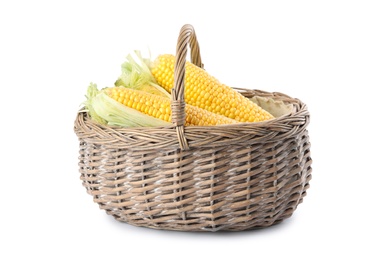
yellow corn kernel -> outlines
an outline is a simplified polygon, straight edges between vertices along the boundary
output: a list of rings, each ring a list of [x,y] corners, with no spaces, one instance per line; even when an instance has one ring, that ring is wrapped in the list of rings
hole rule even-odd
[[[245,97],[237,91],[230,87],[220,83],[217,79],[208,74],[206,71],[187,61],[185,67],[186,71],[185,78],[185,103],[206,109],[211,112],[231,118],[241,122],[257,122],[275,118],[271,114]],[[158,84],[170,93],[174,83],[174,68],[175,56],[166,54],[158,56],[151,66],[151,72],[155,78]]]
[[[170,99],[166,97],[156,95],[142,91],[123,87],[113,87],[105,89],[105,93],[110,97],[124,105],[143,113],[168,122],[171,122],[171,114]],[[186,116],[185,121],[185,126],[192,126],[196,125],[201,126],[208,126],[239,123],[237,121],[221,115],[215,114],[209,111],[190,105],[186,104],[185,109]]]

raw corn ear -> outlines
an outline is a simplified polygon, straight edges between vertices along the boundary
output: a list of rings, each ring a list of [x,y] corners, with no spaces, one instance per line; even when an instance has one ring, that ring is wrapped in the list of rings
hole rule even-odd
[[[118,102],[111,98],[102,90],[98,90],[96,84],[91,83],[87,89],[86,100],[83,104],[85,108],[84,111],[88,112],[91,119],[97,123],[103,125],[107,125],[125,127],[136,127],[171,126],[172,124],[168,122],[158,119],[140,112],[134,109],[128,107]]]
[[[120,103],[130,108],[135,109],[147,115],[163,120],[167,122],[171,122],[171,100],[165,97],[151,94],[146,92],[128,88],[120,87],[104,88],[104,92],[110,97]],[[186,116],[185,121],[185,126],[208,126],[239,123],[237,121],[211,112],[191,105],[186,104],[185,109]]]
[[[232,88],[219,82],[218,80],[210,75],[203,69],[187,61],[185,67],[185,100],[187,104],[190,104],[207,110],[236,120],[242,122],[258,122],[275,118],[271,114],[254,103]],[[170,92],[174,84],[174,70],[175,56],[167,54],[158,56],[154,62],[150,64],[150,70],[158,84]]]

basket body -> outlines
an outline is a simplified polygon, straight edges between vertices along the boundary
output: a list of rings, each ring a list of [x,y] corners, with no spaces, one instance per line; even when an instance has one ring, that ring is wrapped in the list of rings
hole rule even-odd
[[[175,127],[143,128],[124,129],[99,125],[90,120],[85,112],[78,112],[74,129],[80,141],[80,150],[79,165],[82,183],[95,202],[104,210],[118,220],[133,225],[159,229],[187,231],[215,231],[224,230],[235,231],[262,228],[276,224],[291,216],[306,194],[311,176],[311,164],[309,134],[306,128],[309,123],[309,114],[305,105],[300,101],[279,93],[271,93],[255,90],[241,90],[242,94],[248,97],[256,95],[269,97],[294,105],[294,112],[266,122],[208,127],[185,127],[185,133],[190,149],[186,150],[180,149]]]

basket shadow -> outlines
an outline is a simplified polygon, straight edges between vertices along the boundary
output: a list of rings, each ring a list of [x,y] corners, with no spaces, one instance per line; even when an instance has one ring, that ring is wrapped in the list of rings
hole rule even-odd
[[[230,237],[260,235],[265,235],[276,232],[280,232],[284,229],[288,229],[294,220],[294,215],[276,224],[266,227],[236,231],[230,231],[222,230],[213,232],[211,231],[192,231],[170,230],[162,229],[146,227],[133,225],[123,222],[117,220],[111,216],[107,215],[107,220],[109,224],[114,228],[122,231],[139,232],[145,232],[146,235],[162,235],[186,237],[189,236],[194,237],[208,237],[212,236],[221,237]]]

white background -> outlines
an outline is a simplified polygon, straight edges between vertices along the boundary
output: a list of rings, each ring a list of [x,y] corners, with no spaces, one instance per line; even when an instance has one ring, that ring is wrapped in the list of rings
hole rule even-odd
[[[388,132],[390,72],[390,9],[388,1],[331,0],[325,1],[149,1],[0,1],[0,56],[1,118],[0,219],[1,259],[175,259],[355,259],[390,259],[389,244],[389,136]],[[192,24],[196,30],[206,71],[230,86],[282,92],[305,101],[311,113],[310,134],[312,146],[313,176],[307,196],[291,218],[276,226],[258,231],[234,233],[191,233],[163,231],[135,227],[118,222],[97,207],[80,183],[78,169],[78,142],[73,130],[73,122],[88,85],[92,80],[100,87],[112,85],[120,72],[120,65],[131,50],[151,48],[152,54],[174,53],[179,29],[186,23]]]

